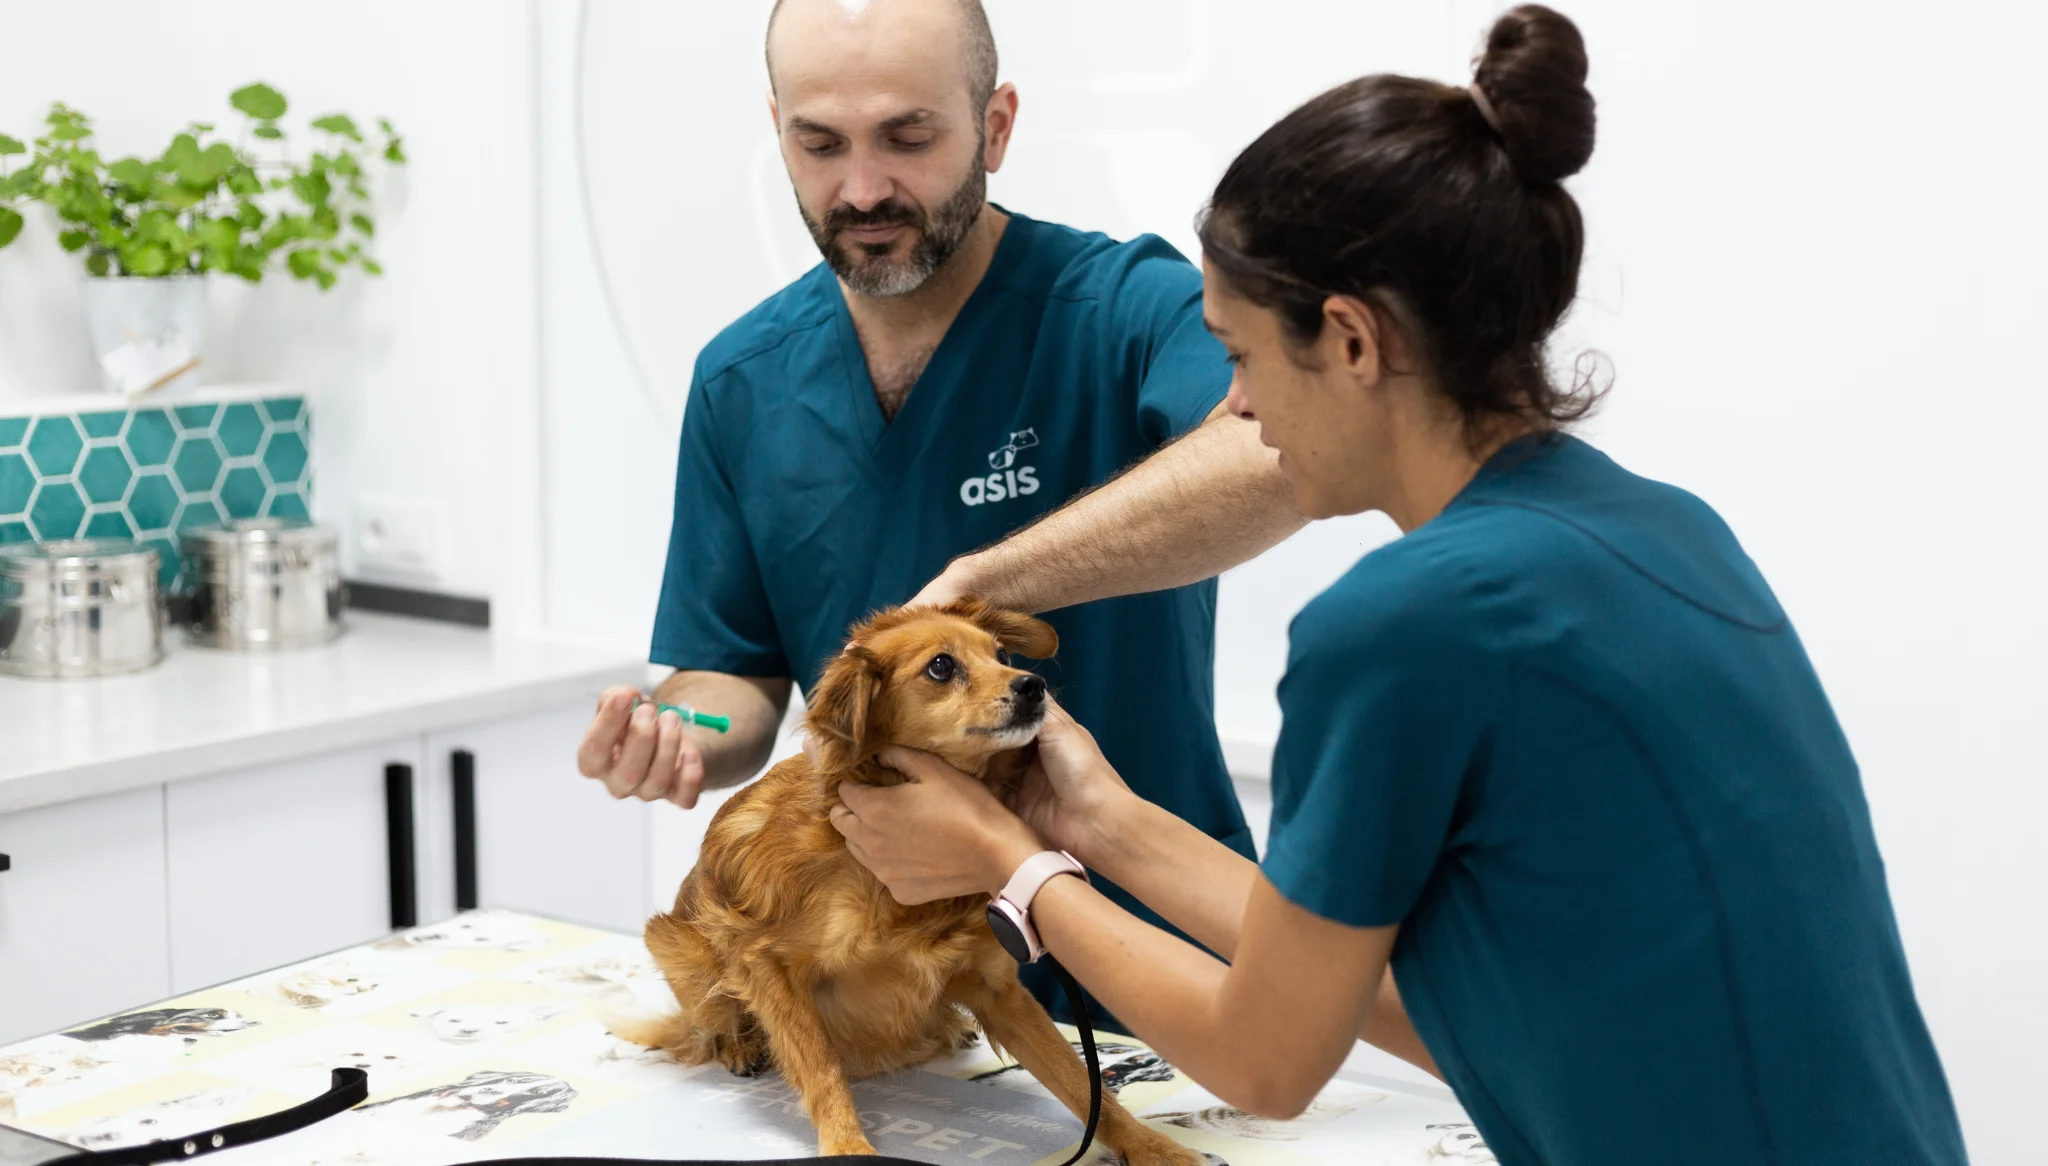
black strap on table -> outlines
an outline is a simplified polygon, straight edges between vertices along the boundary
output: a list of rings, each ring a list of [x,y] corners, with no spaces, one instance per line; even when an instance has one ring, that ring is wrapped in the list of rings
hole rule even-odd
[[[291,1133],[359,1105],[368,1095],[367,1072],[356,1068],[338,1068],[331,1071],[331,1087],[326,1093],[299,1105],[268,1115],[191,1134],[182,1138],[154,1141],[136,1146],[98,1151],[86,1151],[44,1162],[41,1166],[150,1166],[155,1163],[191,1158]]]
[[[331,1089],[319,1097],[277,1113],[168,1140],[153,1141],[139,1146],[99,1151],[86,1151],[44,1162],[40,1166],[145,1166],[198,1156],[291,1133],[349,1109],[365,1100],[368,1094],[367,1073],[357,1068],[334,1068]],[[927,1166],[914,1160],[892,1156],[838,1156],[790,1159],[704,1160],[627,1159],[596,1157],[527,1157],[483,1160],[472,1166]],[[1077,1149],[1061,1166],[1074,1166],[1088,1151],[1096,1136],[1102,1107],[1103,1080],[1093,1028],[1083,1007],[1081,990],[1070,974],[1048,955],[1044,957],[1075,1007],[1074,1011],[1090,1082],[1090,1106],[1083,1137]]]

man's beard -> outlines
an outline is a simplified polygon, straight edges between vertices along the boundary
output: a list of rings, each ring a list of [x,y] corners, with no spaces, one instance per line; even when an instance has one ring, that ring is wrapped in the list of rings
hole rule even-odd
[[[978,149],[965,179],[934,215],[892,197],[864,211],[842,204],[828,211],[821,225],[799,202],[799,211],[817,247],[834,272],[856,293],[877,297],[902,296],[918,289],[961,248],[986,202],[986,175]],[[874,246],[853,242],[835,246],[836,235],[845,228],[904,225],[917,233],[907,256],[893,257],[897,242]]]

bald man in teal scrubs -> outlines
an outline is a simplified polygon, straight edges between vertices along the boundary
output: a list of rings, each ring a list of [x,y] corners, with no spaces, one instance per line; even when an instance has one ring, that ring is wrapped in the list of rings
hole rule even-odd
[[[1276,543],[1303,523],[1256,428],[1222,412],[1232,369],[1202,322],[1200,272],[1157,236],[1124,242],[1027,217],[987,201],[986,178],[1003,164],[1019,105],[1013,86],[997,86],[996,50],[975,0],[785,0],[769,20],[771,111],[800,209],[825,261],[730,325],[698,357],[678,457],[674,526],[650,659],[677,669],[657,697],[733,717],[725,737],[686,727],[621,689],[608,692],[581,750],[580,767],[614,794],[694,805],[701,791],[752,777],[769,757],[794,679],[808,690],[852,623],[879,607],[972,594],[1013,609],[1049,613],[1063,650],[1040,669],[1136,791],[1249,857],[1252,843],[1223,762],[1213,718],[1215,575]],[[1072,1016],[1047,979],[1032,986],[1058,1015]],[[1157,917],[1113,888],[1120,902],[1149,920]]]

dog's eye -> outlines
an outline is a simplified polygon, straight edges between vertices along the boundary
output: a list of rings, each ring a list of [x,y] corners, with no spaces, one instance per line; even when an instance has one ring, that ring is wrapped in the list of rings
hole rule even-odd
[[[1011,657],[1007,650],[999,646],[998,647],[995,654],[999,664],[1008,668],[1011,664]]]
[[[956,662],[950,655],[941,654],[934,657],[927,666],[926,675],[935,681],[942,683],[951,681],[955,676],[957,667]]]

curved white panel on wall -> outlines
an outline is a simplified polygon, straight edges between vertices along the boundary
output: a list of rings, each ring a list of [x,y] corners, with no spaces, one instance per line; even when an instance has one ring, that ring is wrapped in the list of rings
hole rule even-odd
[[[1021,212],[1126,237],[1150,230],[1194,255],[1192,219],[1229,157],[1272,119],[1331,83],[1376,69],[1436,70],[1452,58],[1445,12],[1439,5],[1358,4],[1332,28],[1326,5],[1304,0],[1250,6],[1202,0],[996,0],[988,5],[1003,61],[1002,76],[1021,90],[1020,125],[1007,166],[991,183],[994,198]],[[767,112],[763,36],[770,0],[705,5],[646,0],[589,0],[581,27],[578,133],[593,247],[628,350],[662,413],[679,419],[696,353],[726,323],[818,262],[797,214]]]
[[[551,613],[570,630],[639,636],[651,618],[672,479],[672,444],[698,352],[723,326],[818,262],[796,212],[767,109],[763,38],[770,1],[681,5],[657,0],[589,0],[582,8],[574,78],[574,151],[544,150],[546,171],[573,157],[580,181],[544,172],[544,180],[588,215],[550,214],[550,230],[570,234],[583,254],[558,261],[554,303],[583,325],[551,324],[550,375],[577,381],[551,389]],[[1017,211],[1125,238],[1152,231],[1194,257],[1193,218],[1231,156],[1281,114],[1329,85],[1371,70],[1455,74],[1471,48],[1454,37],[1448,6],[1387,1],[1336,6],[1311,0],[1247,4],[1202,0],[993,0],[987,5],[1002,57],[1002,78],[1020,89],[1019,125],[1005,169],[991,180],[992,198]],[[1304,601],[1393,531],[1381,518],[1322,523],[1226,578],[1219,602],[1219,727],[1255,769],[1279,726],[1273,690],[1284,664],[1286,623]],[[581,415],[591,407],[619,411],[625,356],[644,401],[667,425]],[[655,513],[617,513],[606,499],[638,497]],[[616,341],[593,336],[609,313]]]
[[[767,104],[762,45],[768,2],[678,4],[655,0],[589,0],[582,29],[578,132],[593,243],[627,348],[659,408],[672,422],[680,417],[697,353],[730,320],[813,265],[817,256],[798,220],[780,162]]]

